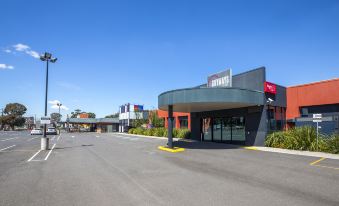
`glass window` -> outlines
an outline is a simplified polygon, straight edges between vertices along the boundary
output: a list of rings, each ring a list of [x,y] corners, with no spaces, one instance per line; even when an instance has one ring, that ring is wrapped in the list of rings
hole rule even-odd
[[[213,120],[213,141],[221,141],[221,131],[222,123],[221,119],[217,118]]]
[[[246,140],[245,133],[245,121],[244,117],[232,117],[232,141],[244,141]]]
[[[222,122],[223,125],[222,130],[222,141],[230,141],[231,139],[231,131],[232,119],[230,118],[224,118]]]
[[[188,117],[186,116],[180,116],[179,119],[180,128],[188,128]]]
[[[203,118],[203,139],[206,141],[211,141],[212,139],[211,121],[211,118]]]

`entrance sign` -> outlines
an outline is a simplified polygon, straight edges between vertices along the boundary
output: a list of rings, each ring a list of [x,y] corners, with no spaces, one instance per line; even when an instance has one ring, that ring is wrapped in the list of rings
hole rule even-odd
[[[232,73],[231,69],[228,69],[228,70],[221,72],[208,76],[208,82],[207,87],[232,87]]]
[[[320,119],[313,119],[313,122],[322,122],[322,120]]]
[[[266,82],[265,80],[264,85],[264,92],[267,93],[275,94],[277,93],[276,86],[276,85],[270,82]]]
[[[319,130],[321,127],[319,125],[320,122],[322,122],[322,114],[313,114],[313,122],[317,123],[316,124],[317,139],[317,151],[318,149],[319,145],[318,147]]]
[[[46,116],[47,117],[41,117],[41,124],[50,124],[51,120],[51,118]]]

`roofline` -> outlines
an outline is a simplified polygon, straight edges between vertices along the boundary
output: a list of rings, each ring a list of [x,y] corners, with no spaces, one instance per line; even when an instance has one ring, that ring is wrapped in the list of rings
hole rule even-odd
[[[289,88],[294,88],[298,87],[307,86],[318,84],[329,82],[335,81],[339,81],[339,78],[334,78],[332,79],[324,80],[308,83],[302,84],[291,86],[286,87]]]

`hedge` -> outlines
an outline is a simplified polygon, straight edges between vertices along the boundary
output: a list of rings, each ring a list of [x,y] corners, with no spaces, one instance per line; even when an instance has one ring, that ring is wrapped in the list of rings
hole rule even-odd
[[[274,132],[268,135],[265,141],[265,145],[269,147],[282,148],[286,149],[299,150],[315,151],[319,151],[337,154],[339,153],[339,134],[334,134],[330,136],[321,134],[319,134],[318,143],[318,149],[317,146],[316,128],[308,126],[303,127],[297,127],[284,131]]]
[[[129,135],[130,134],[134,134],[150,136],[167,137],[168,133],[168,132],[167,128],[162,127],[156,128],[145,129],[138,127],[140,128],[132,128],[128,130]],[[186,129],[173,129],[173,137],[180,138],[189,138],[191,133],[190,130]]]

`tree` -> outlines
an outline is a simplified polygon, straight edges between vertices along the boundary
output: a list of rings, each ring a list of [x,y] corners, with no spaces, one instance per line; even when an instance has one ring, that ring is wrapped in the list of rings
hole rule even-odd
[[[118,118],[119,117],[119,113],[115,113],[110,115],[105,116],[105,118]]]
[[[4,115],[1,119],[1,123],[9,125],[12,129],[13,131],[15,126],[23,126],[25,122],[25,118],[21,117],[26,113],[27,109],[24,105],[17,103],[10,103],[8,104],[7,104],[4,110],[5,117]]]
[[[78,115],[82,113],[80,109],[76,109],[76,110],[73,111],[75,112],[71,112],[71,118],[77,118]]]
[[[149,114],[149,123],[153,125],[153,127],[164,127],[164,120],[163,118],[159,118],[158,113],[155,109],[154,111],[150,111]]]
[[[89,112],[87,113],[89,118],[96,118],[96,114],[91,112]]]
[[[58,113],[51,113],[51,116],[50,114],[52,122],[60,122],[61,120],[62,115]]]

